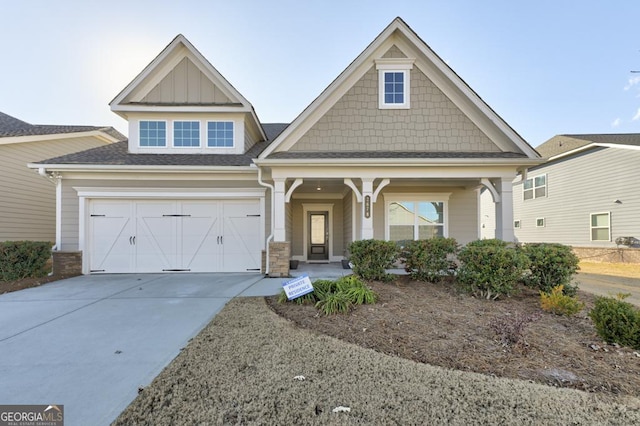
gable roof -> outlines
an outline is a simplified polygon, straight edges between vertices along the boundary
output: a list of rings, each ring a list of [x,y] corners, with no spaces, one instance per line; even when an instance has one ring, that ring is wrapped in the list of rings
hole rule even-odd
[[[236,89],[229,82],[187,39],[184,35],[179,34],[109,103],[111,110],[126,119],[128,112],[140,111],[197,112],[245,112],[250,113],[256,126],[263,137],[267,138],[253,107],[249,101]],[[183,66],[201,74],[208,84],[220,92],[221,101],[210,100],[204,101],[163,102],[156,99],[144,99],[150,94],[179,66]]]
[[[0,112],[0,138],[52,135],[60,135],[74,133],[81,133],[98,131],[109,135],[115,141],[126,140],[125,136],[120,133],[112,127],[85,126],[69,125],[34,125],[18,119],[7,114]]]
[[[523,155],[526,159],[538,159],[539,155],[527,142],[500,117],[399,17],[392,22],[290,125],[260,156],[260,160],[271,159],[276,153],[289,150],[327,111],[329,111],[340,99],[372,66],[383,48],[390,48],[392,38],[404,44],[417,54],[415,65],[483,132],[504,152],[512,152]],[[317,153],[308,153],[307,158],[317,158]]]
[[[543,157],[550,158],[556,158],[585,150],[595,146],[610,147],[636,147],[640,148],[640,133],[630,133],[626,134],[570,134],[556,135],[536,148]]]
[[[281,123],[263,124],[268,140],[256,144],[244,154],[142,154],[138,153],[134,154],[128,152],[128,144],[127,140],[49,159],[30,165],[34,167],[41,166],[53,166],[48,168],[72,168],[78,165],[115,167],[126,166],[148,166],[152,167],[175,166],[202,166],[207,167],[250,166],[253,160],[289,125]]]

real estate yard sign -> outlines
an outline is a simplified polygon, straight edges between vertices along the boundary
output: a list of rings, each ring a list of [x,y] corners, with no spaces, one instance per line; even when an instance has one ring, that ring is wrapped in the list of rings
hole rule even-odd
[[[314,291],[313,286],[307,273],[301,276],[285,282],[283,284],[283,288],[289,300],[291,300],[312,292]]]

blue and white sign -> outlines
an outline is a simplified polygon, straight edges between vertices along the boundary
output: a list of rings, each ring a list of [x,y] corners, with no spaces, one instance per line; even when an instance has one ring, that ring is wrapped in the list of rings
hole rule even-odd
[[[291,300],[312,292],[315,291],[313,287],[308,274],[304,274],[291,280],[290,280],[283,283],[283,288],[289,300]]]

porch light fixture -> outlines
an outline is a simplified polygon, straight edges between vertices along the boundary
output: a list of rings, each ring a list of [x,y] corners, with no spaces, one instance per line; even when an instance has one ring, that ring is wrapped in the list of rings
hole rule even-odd
[[[323,189],[319,186],[317,186],[316,190],[319,191],[321,191]]]

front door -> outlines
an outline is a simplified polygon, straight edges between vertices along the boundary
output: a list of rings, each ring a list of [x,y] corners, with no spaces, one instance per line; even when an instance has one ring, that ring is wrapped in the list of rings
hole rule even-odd
[[[328,212],[308,212],[308,245],[308,260],[325,261],[329,261],[329,250],[328,243],[329,239],[328,220]]]

